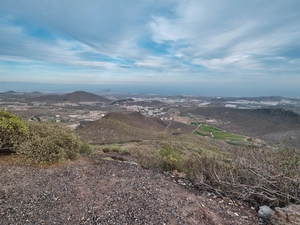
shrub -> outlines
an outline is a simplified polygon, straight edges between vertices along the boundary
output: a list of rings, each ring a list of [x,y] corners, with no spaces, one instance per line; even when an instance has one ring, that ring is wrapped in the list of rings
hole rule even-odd
[[[79,152],[82,153],[90,155],[93,151],[93,149],[91,145],[85,142],[82,142],[80,145]]]
[[[108,153],[110,150],[110,148],[106,147],[101,150],[105,153]]]
[[[29,132],[24,141],[22,142],[17,150],[17,153],[23,156],[28,163],[33,164],[49,164],[62,161],[66,159],[75,159],[79,151],[81,146],[82,148],[82,143],[76,134],[69,129],[61,127],[55,124],[37,123],[28,123]]]
[[[10,112],[9,112],[2,109],[0,111],[0,149],[3,148],[13,149],[18,146],[24,137],[28,132],[28,128],[24,122],[17,116]]]
[[[300,204],[300,176],[300,152],[296,151],[296,150],[284,148],[279,150],[254,148],[243,148],[239,147],[231,150],[231,162],[229,163],[220,159],[211,161],[204,170],[200,167],[198,174],[205,174],[204,179],[202,178],[201,182],[204,186],[208,184],[212,191],[216,192],[221,196],[226,196],[251,203],[252,205],[257,206],[265,204],[271,206],[284,206],[290,203]],[[196,164],[205,164],[201,159]],[[215,166],[217,161],[220,166]],[[219,163],[223,161],[223,165]]]
[[[163,160],[162,166],[161,164],[162,169],[167,170],[169,171],[174,170],[182,171],[182,160],[181,153],[176,149],[165,144],[159,152]]]

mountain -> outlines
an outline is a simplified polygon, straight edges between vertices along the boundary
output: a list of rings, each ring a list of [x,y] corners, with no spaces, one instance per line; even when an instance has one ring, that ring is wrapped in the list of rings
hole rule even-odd
[[[2,93],[4,94],[13,94],[17,93],[17,92],[10,90],[12,91],[8,91]]]
[[[110,102],[112,101],[108,99],[100,96],[98,95],[83,91],[77,91],[70,93],[61,95],[55,94],[45,95],[37,97],[31,99],[31,101],[54,101],[67,102],[65,101],[77,103],[78,102]]]
[[[98,95],[83,91],[77,91],[72,93],[66,94],[63,96],[68,100],[66,101],[73,102],[108,102],[112,101],[108,99],[100,96]]]
[[[0,95],[13,95],[20,94],[20,92],[16,92],[11,90],[10,91],[0,92]]]

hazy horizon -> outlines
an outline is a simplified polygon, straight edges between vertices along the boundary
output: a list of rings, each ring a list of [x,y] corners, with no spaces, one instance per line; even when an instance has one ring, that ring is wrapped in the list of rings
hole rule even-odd
[[[297,95],[297,91],[289,91],[281,92],[274,90],[269,89],[268,91],[265,90],[261,91],[252,89],[248,91],[243,88],[243,90],[238,91],[235,89],[233,90],[227,87],[219,87],[218,91],[215,90],[216,87],[202,87],[197,84],[193,85],[167,84],[98,84],[56,84],[42,83],[20,82],[0,82],[0,92],[12,91],[21,92],[34,92],[34,91],[54,93],[62,93],[78,91],[85,91],[93,93],[100,93],[108,89],[112,92],[116,93],[133,94],[143,94],[166,95],[183,95],[206,96],[213,96],[236,97],[258,97],[271,96],[294,97],[300,97]],[[252,94],[255,92],[257,94]]]

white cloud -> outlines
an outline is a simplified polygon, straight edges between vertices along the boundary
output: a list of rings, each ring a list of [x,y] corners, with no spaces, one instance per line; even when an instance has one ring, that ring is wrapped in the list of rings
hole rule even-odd
[[[277,57],[276,52],[278,49],[283,48],[293,42],[299,42],[300,38],[299,27],[300,14],[296,12],[297,1],[291,1],[291,6],[282,2],[263,2],[261,6],[257,0],[252,3],[246,3],[242,6],[236,1],[227,2],[219,1],[185,1],[177,7],[177,18],[153,17],[153,21],[149,25],[152,31],[153,39],[159,43],[170,41],[181,43],[186,43],[188,47],[180,48],[177,54],[184,58],[198,62],[207,67],[213,69],[225,69],[228,67],[241,69],[248,70],[262,69],[264,65],[260,60],[261,56],[269,56]],[[270,4],[264,9],[263,4]],[[287,11],[282,12],[283,9]]]

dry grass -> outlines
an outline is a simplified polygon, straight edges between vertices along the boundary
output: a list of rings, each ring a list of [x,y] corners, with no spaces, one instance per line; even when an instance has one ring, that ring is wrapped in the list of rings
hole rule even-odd
[[[168,139],[171,135],[167,133],[164,133],[165,127],[167,126],[164,122],[157,118],[146,117],[138,113],[132,113],[128,114],[120,113],[110,113],[103,118],[90,124],[83,127],[77,129],[77,133],[83,138],[91,143],[97,144],[102,143],[111,143],[131,141],[142,140],[161,140]]]
[[[294,150],[282,148],[278,150],[255,148],[237,147],[233,147],[228,151],[222,150],[216,146],[205,142],[199,143],[176,141],[145,141],[136,143],[125,143],[117,147],[121,152],[125,151],[135,157],[138,163],[144,167],[149,168],[158,168],[162,170],[175,170],[186,173],[189,179],[192,179],[195,184],[199,189],[213,192],[221,197],[229,197],[237,200],[246,202],[256,207],[263,204],[267,204],[271,206],[282,206],[291,203],[300,203],[300,153]],[[102,147],[111,149],[114,147],[110,145]]]

